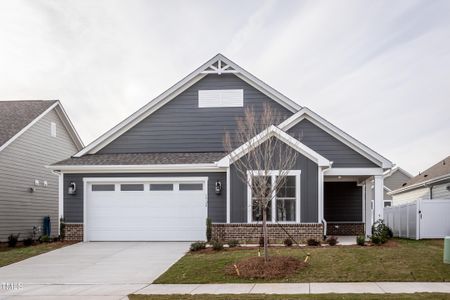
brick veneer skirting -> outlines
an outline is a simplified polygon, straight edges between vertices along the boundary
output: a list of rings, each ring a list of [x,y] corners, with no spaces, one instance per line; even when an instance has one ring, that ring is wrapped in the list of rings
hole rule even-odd
[[[65,240],[68,241],[82,241],[83,239],[83,224],[79,223],[65,223]]]
[[[327,223],[327,236],[336,235],[364,235],[365,233],[365,224],[363,223]]]
[[[225,242],[234,239],[239,240],[240,243],[257,243],[262,235],[262,228],[261,224],[234,223],[229,224],[216,223],[212,225],[212,239],[216,239]],[[314,223],[305,223],[303,224],[282,224],[283,228],[298,242],[304,242],[311,238],[321,241],[323,238],[323,225]],[[285,239],[289,237],[283,229],[278,224],[268,224],[269,243],[282,243]]]

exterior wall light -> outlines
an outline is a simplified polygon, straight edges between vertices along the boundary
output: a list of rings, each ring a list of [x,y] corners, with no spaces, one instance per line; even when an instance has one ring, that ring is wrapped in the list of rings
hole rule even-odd
[[[76,183],[72,181],[72,182],[69,183],[68,190],[68,194],[73,195],[77,194],[76,193]]]
[[[217,180],[215,184],[215,191],[216,195],[220,195],[222,191],[222,182],[219,180]]]

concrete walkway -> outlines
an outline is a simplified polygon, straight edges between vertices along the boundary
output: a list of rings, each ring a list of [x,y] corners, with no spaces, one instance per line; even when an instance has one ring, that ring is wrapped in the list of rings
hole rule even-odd
[[[359,283],[278,283],[256,284],[159,284],[152,284],[134,293],[137,294],[312,294],[335,293],[373,293],[377,294],[390,293],[410,293],[425,292],[450,293],[450,282],[363,282]]]
[[[177,242],[91,242],[89,243],[80,243],[62,248],[0,268],[0,299],[123,299],[129,294],[146,287],[188,251],[190,243]],[[12,289],[4,284],[13,284],[19,287]]]

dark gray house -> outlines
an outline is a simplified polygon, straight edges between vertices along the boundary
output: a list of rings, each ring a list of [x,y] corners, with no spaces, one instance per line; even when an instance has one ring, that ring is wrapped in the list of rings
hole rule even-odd
[[[242,241],[254,241],[261,235],[258,221],[252,211],[252,193],[237,176],[234,159],[246,156],[246,147],[238,147],[231,156],[224,153],[223,140],[225,131],[232,132],[236,127],[236,118],[244,116],[244,110],[250,106],[256,113],[268,105],[285,120],[279,124],[274,124],[255,137],[257,141],[263,142],[270,138],[276,138],[298,151],[298,157],[286,183],[291,193],[274,199],[270,218],[269,233],[272,240],[284,239],[286,230],[297,239],[303,240],[310,237],[320,238],[325,234],[361,234],[369,232],[371,224],[370,200],[366,195],[374,185],[374,209],[378,219],[383,215],[383,174],[393,166],[391,162],[309,109],[301,106],[280,93],[219,53],[176,84],[70,158],[50,166],[63,178],[64,185],[61,194],[68,238],[89,241],[154,241],[205,240],[206,217],[212,218],[214,237],[225,240],[236,238]],[[270,181],[277,175],[277,170],[272,170]],[[248,170],[250,177],[259,170]],[[281,214],[277,211],[281,208],[288,210]]]
[[[58,226],[59,220],[58,201],[59,179],[47,166],[79,151],[83,148],[83,144],[59,101],[42,101],[0,101],[0,241],[5,241],[9,234],[20,234],[20,239],[27,238],[31,233],[33,226],[42,227],[44,217],[50,216],[51,226],[51,234],[55,236],[59,234]]]

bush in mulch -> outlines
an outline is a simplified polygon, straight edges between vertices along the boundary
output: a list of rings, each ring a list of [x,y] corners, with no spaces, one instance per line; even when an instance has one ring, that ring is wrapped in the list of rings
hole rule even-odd
[[[271,256],[266,263],[263,257],[256,257],[246,258],[234,264],[227,266],[225,271],[227,275],[233,275],[241,278],[254,279],[273,279],[286,277],[295,273],[299,270],[304,268],[308,265],[306,263],[296,258],[287,256]]]

